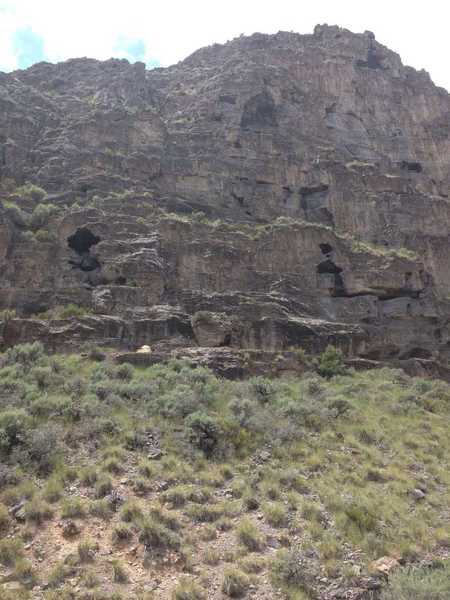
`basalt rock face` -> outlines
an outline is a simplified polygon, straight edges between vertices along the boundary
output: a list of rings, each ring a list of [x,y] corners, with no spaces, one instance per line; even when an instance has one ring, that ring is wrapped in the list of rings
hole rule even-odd
[[[357,35],[336,27],[318,26],[312,34],[253,35],[203,49],[171,68],[146,71],[142,63],[78,59],[55,65],[41,63],[27,70],[0,75],[0,170],[3,205],[0,211],[0,309],[16,309],[2,324],[3,345],[39,338],[56,350],[89,341],[131,350],[145,343],[161,351],[200,347],[225,347],[237,352],[281,352],[299,348],[316,353],[332,342],[352,357],[380,360],[447,360],[450,344],[448,317],[450,290],[450,96],[433,84],[427,74],[402,65],[399,56],[378,43],[370,32]],[[86,308],[87,315],[56,319],[54,310],[71,303]],[[28,182],[44,188],[48,197],[34,197],[18,186]],[[38,204],[52,205],[44,224],[35,215]]]

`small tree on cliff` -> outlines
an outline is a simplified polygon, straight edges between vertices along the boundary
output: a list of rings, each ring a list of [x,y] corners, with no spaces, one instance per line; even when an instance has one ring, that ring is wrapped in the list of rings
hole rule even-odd
[[[345,374],[346,371],[342,352],[339,349],[332,345],[328,345],[325,351],[320,356],[317,370],[320,375],[327,378],[330,378],[336,375],[340,375]]]

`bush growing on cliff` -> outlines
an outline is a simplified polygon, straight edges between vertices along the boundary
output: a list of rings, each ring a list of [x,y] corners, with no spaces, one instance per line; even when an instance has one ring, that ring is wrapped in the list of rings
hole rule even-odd
[[[57,242],[57,237],[53,232],[49,231],[46,229],[39,229],[35,232],[34,237],[35,241],[42,243],[53,244]]]
[[[41,204],[36,205],[31,215],[29,225],[32,230],[36,231],[46,226],[51,216],[58,212],[58,208],[54,205],[50,204]]]
[[[320,356],[318,364],[317,371],[321,376],[328,378],[338,375],[343,375],[346,371],[342,352],[330,344]]]
[[[6,323],[10,321],[15,318],[17,317],[15,309],[4,309],[0,311],[0,321],[2,321]]]
[[[57,314],[58,318],[62,319],[75,318],[80,318],[84,316],[90,312],[87,308],[73,304],[68,304],[58,310]]]
[[[46,191],[42,188],[34,184],[30,183],[26,183],[15,190],[15,195],[19,197],[23,197],[34,201],[35,202],[39,202],[43,200],[47,195]]]
[[[25,229],[29,227],[30,219],[29,215],[23,210],[14,203],[12,202],[4,202],[3,205],[7,215],[16,226],[22,229]]]

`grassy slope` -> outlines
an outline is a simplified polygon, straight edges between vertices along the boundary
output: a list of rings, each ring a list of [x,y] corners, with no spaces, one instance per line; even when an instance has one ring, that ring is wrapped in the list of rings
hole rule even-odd
[[[0,446],[2,454],[0,505],[0,598],[81,598],[173,598],[180,600],[233,596],[250,589],[254,598],[282,597],[301,598],[324,594],[330,586],[350,587],[369,571],[371,561],[388,554],[408,563],[446,557],[450,542],[449,521],[450,387],[442,382],[413,379],[398,371],[387,369],[323,378],[313,371],[302,378],[271,381],[260,378],[239,382],[219,380],[209,371],[178,362],[140,369],[76,355],[46,357],[39,345],[26,345],[9,351],[0,358]],[[25,499],[20,521],[7,514],[10,507]],[[106,494],[117,489],[124,503],[114,508]],[[157,461],[146,458],[158,446],[164,453]],[[80,531],[71,536],[65,524],[71,519]],[[420,501],[413,496],[418,488],[426,495]]]

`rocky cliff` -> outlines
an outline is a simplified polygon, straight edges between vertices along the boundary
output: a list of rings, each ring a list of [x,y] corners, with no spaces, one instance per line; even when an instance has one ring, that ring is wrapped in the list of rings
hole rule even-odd
[[[317,353],[330,343],[340,346],[349,357],[385,361],[415,361],[424,366],[448,361],[450,338],[448,316],[450,292],[450,95],[433,84],[427,73],[403,66],[398,55],[378,43],[372,33],[355,34],[337,27],[317,26],[312,35],[285,33],[245,37],[203,49],[173,67],[147,71],[142,63],[77,59],[54,65],[43,62],[23,71],[0,75],[0,168],[2,206],[0,212],[0,302],[3,345],[40,338],[55,350],[88,341],[130,350],[147,343],[156,351],[201,354],[199,348],[219,348],[209,353],[229,359],[240,355],[245,363],[263,356],[288,368],[295,348]]]

